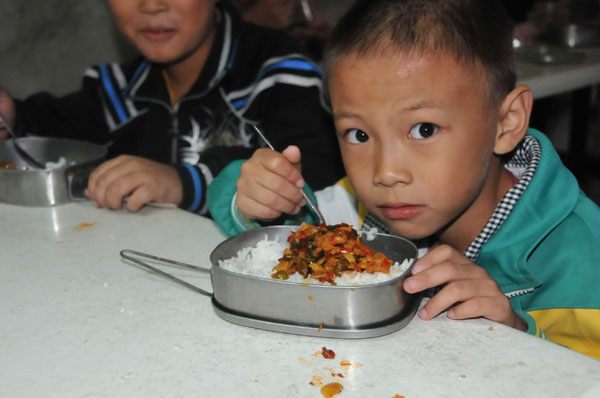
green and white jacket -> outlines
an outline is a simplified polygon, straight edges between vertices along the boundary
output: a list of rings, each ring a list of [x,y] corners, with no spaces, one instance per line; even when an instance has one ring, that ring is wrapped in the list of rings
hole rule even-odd
[[[528,324],[528,333],[545,338],[596,358],[600,359],[600,247],[600,208],[581,191],[575,177],[563,164],[548,138],[538,131],[530,129],[528,134],[506,166],[519,180],[500,202],[488,223],[466,251],[465,255],[485,269],[510,299],[513,308]],[[211,184],[208,194],[208,205],[215,222],[230,236],[260,224],[240,214],[235,205],[236,188],[235,183],[239,177],[241,162],[235,162],[228,166]],[[334,185],[315,193],[321,211],[330,223],[346,222],[360,229],[367,229],[374,225],[381,229],[385,228],[384,224],[369,221],[372,217],[356,197],[346,177]],[[316,218],[305,210],[298,215],[282,220],[287,224],[296,224],[302,221],[316,223]]]

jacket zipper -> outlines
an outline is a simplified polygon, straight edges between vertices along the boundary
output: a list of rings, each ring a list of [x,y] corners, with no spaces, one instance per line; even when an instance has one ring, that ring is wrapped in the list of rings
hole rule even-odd
[[[518,296],[521,296],[527,294],[531,292],[536,288],[534,287],[530,287],[528,288],[522,289],[510,292],[504,294],[506,297],[511,298]]]
[[[178,120],[178,103],[173,109],[172,107],[170,111],[171,119],[171,128],[169,134],[171,137],[171,158],[172,164],[178,164],[178,139],[179,135]]]
[[[178,160],[178,138],[179,134],[178,117],[178,109],[181,101],[177,103],[174,107],[172,107],[164,101],[153,98],[147,97],[130,97],[131,101],[136,101],[153,103],[161,106],[168,110],[171,117],[171,124],[169,129],[168,134],[171,138],[170,158],[173,164],[176,164]]]

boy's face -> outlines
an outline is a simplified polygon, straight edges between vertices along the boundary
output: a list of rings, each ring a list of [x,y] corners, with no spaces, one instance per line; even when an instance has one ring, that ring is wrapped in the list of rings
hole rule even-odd
[[[346,172],[358,196],[365,206],[397,234],[414,239],[421,238],[437,233],[463,233],[478,232],[496,206],[497,190],[488,175],[492,167],[501,167],[498,158],[493,155],[497,119],[490,110],[487,100],[486,80],[477,68],[457,64],[452,57],[439,54],[416,56],[395,53],[384,56],[346,56],[335,62],[331,67],[329,83],[337,133]]]
[[[207,40],[213,28],[215,0],[109,0],[117,25],[121,31],[138,49],[147,58],[155,62],[169,64],[185,58],[199,50],[202,46],[207,44]]]

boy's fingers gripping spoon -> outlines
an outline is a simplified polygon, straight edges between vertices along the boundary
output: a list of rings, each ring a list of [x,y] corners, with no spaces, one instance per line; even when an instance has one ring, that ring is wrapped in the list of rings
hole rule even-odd
[[[320,224],[326,224],[323,214],[320,211],[315,201],[308,194],[304,187],[300,189],[300,190],[311,210],[318,218]],[[275,151],[274,147],[262,132],[256,125],[252,125],[252,126],[258,134],[271,149]]]

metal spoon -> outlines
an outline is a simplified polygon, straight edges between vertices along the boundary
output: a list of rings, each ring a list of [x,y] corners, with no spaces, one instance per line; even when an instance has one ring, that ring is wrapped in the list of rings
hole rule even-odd
[[[304,187],[300,189],[302,194],[306,200],[309,207],[318,218],[320,224],[326,224],[323,214],[320,211],[315,201],[308,194]],[[275,149],[270,142],[266,137],[256,125],[251,125],[268,146],[275,152]]]
[[[14,146],[18,154],[31,166],[36,168],[45,169],[46,167],[35,159],[24,149],[18,144],[17,136],[10,126],[8,122],[0,111],[0,120],[4,125],[9,134],[11,135]]]

